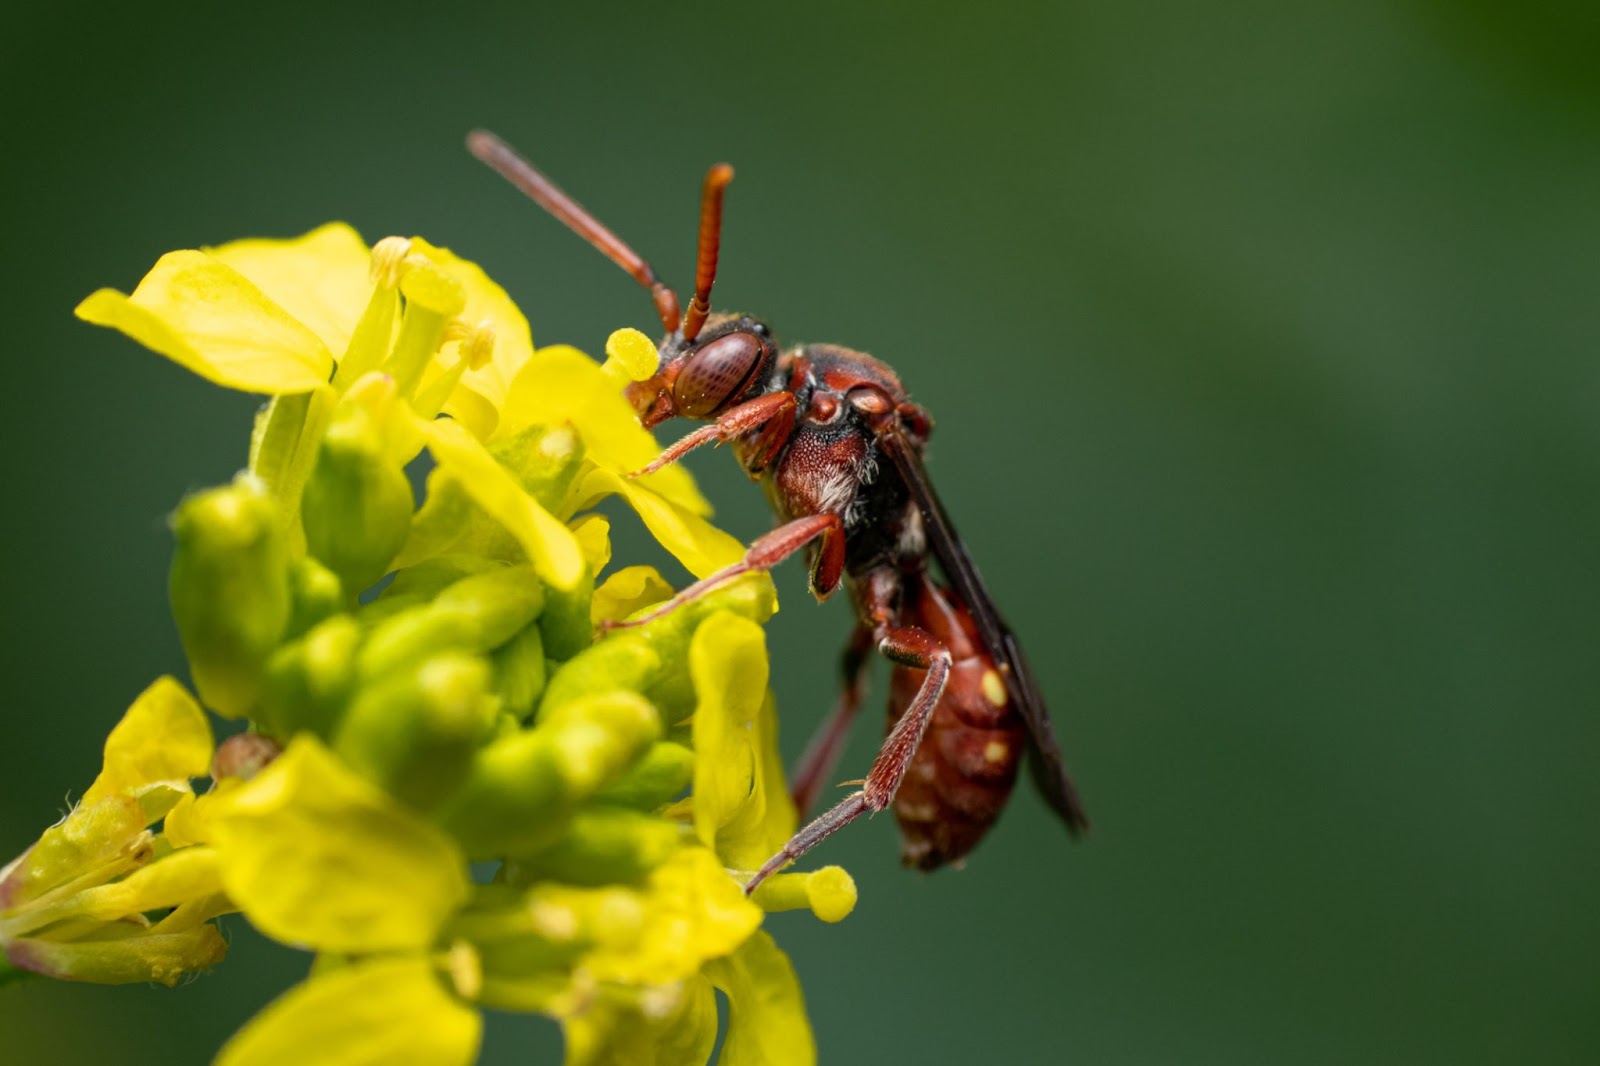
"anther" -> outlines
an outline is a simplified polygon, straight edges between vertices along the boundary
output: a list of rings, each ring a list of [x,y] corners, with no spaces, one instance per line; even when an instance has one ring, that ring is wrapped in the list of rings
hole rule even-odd
[[[390,236],[379,240],[373,247],[371,255],[370,277],[374,284],[389,289],[397,287],[404,272],[406,258],[411,252],[412,242],[408,237]]]
[[[476,370],[488,364],[493,355],[496,336],[492,320],[484,319],[475,324],[469,324],[459,319],[454,319],[447,325],[444,337],[445,342],[460,341],[459,354],[469,370]]]

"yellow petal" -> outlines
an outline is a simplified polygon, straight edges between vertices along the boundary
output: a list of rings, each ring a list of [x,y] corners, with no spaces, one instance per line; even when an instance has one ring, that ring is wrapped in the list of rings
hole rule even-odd
[[[623,396],[617,383],[585,354],[567,345],[540,348],[512,381],[501,411],[497,435],[510,436],[534,424],[556,425],[570,423],[578,430],[591,460],[616,473],[631,473],[649,464],[662,450],[652,435],[639,424],[638,417]],[[684,467],[675,464],[639,480],[639,484],[695,515],[709,514],[710,508]]]
[[[343,356],[374,287],[369,279],[370,251],[358,233],[345,223],[329,223],[297,238],[285,240],[246,239],[203,250],[234,269],[288,313],[316,333],[330,352]]]
[[[116,795],[91,803],[79,803],[63,820],[45,830],[36,843],[0,871],[0,911],[21,904],[67,882],[90,875],[102,881],[131,869],[147,857],[148,843],[143,830],[150,821],[138,799],[130,796]]]
[[[412,238],[412,248],[440,266],[464,288],[467,304],[458,317],[473,327],[488,321],[495,332],[494,354],[487,364],[464,374],[462,385],[497,410],[505,403],[511,381],[533,354],[533,343],[527,320],[505,291],[475,263],[457,256],[448,249],[431,245],[421,238]]]
[[[134,871],[121,881],[88,889],[81,893],[74,907],[95,918],[111,921],[151,911],[174,907],[188,901],[212,895],[221,890],[216,852],[207,847],[192,847],[178,850]]]
[[[211,814],[212,835],[222,859],[224,886],[252,922],[273,938],[329,951],[360,952],[424,948],[432,943],[442,921],[466,899],[468,888],[464,858],[452,840],[374,785],[350,771],[310,735],[302,734],[268,767],[249,783],[221,799]]]
[[[744,545],[730,535],[718,529],[697,514],[631,480],[621,478],[611,471],[597,468],[586,474],[577,493],[588,500],[611,494],[621,495],[635,511],[658,542],[665,546],[695,577],[704,577],[741,559],[745,550]]]
[[[651,566],[633,566],[617,571],[596,589],[591,603],[591,621],[596,625],[606,621],[619,621],[641,609],[664,601],[673,595],[673,587]]]
[[[498,423],[499,415],[495,402],[478,391],[471,382],[459,382],[442,407],[443,412],[465,425],[475,438],[485,441],[491,438]],[[425,394],[429,387],[444,374],[444,368],[436,362],[430,366],[418,393]]]
[[[511,473],[495,461],[479,441],[452,419],[418,422],[418,426],[439,466],[454,476],[470,497],[513,535],[524,550],[536,573],[548,584],[570,592],[583,580],[586,564],[577,536],[524,490]]]
[[[378,958],[322,973],[288,991],[248,1023],[222,1048],[216,1066],[368,1066],[465,1066],[475,1060],[481,1037],[481,1015],[449,995],[424,957]]]
[[[770,936],[763,931],[748,939],[733,956],[707,963],[706,974],[728,997],[729,1022],[718,1066],[812,1066],[816,1061],[815,1041],[806,1014],[802,993],[792,965]]]
[[[637,940],[601,946],[584,957],[584,966],[597,980],[644,984],[664,984],[685,979],[697,972],[706,960],[728,955],[759,927],[763,912],[746,898],[740,885],[732,879],[712,851],[698,847],[684,847],[650,873],[643,896],[644,916]]]
[[[619,1002],[620,996],[590,997],[583,1009],[561,1018],[566,1047],[564,1066],[702,1066],[710,1061],[718,1029],[718,1010],[713,986],[705,978],[695,975],[674,990],[655,990],[677,999],[663,1018],[635,1003]]]
[[[232,267],[204,253],[186,249],[163,255],[130,296],[105,288],[90,295],[74,310],[77,316],[92,323],[114,328],[216,384],[249,392],[281,394],[307,391],[329,380],[334,358],[322,340]]]
[[[163,798],[153,797],[152,822],[189,791],[189,779],[207,774],[214,748],[211,727],[197,702],[177,680],[166,675],[150,685],[133,703],[106,739],[102,771],[81,800],[89,805],[119,793],[139,797],[159,789],[168,794]]]
[[[583,555],[589,566],[591,573],[599,573],[609,564],[612,552],[610,537],[610,522],[604,515],[588,514],[574,520],[570,527],[579,541]]]
[[[693,795],[694,824],[697,836],[732,869],[755,870],[782,847],[795,830],[796,814],[786,789],[776,750],[775,718],[767,704],[768,664],[763,630],[753,622],[731,613],[717,613],[701,624],[690,645],[689,662],[697,699],[692,728],[696,756]]]

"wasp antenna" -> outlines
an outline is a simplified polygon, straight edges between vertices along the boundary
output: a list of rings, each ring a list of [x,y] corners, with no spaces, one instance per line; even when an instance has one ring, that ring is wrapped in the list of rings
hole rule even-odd
[[[734,177],[733,167],[723,162],[711,168],[704,181],[702,193],[700,226],[698,242],[695,290],[685,317],[683,334],[686,341],[692,341],[698,336],[710,311],[709,298],[715,278],[719,256],[724,190]]]
[[[469,151],[618,265],[650,292],[660,319],[668,334],[677,331],[681,322],[678,299],[675,293],[660,280],[648,263],[585,208],[495,134],[482,129],[471,131],[466,140]],[[711,257],[714,272],[716,255],[714,246]]]

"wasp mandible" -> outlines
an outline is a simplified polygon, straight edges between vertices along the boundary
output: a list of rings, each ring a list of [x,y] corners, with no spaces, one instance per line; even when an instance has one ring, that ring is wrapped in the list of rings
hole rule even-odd
[[[1043,796],[1076,837],[1090,825],[1062,759],[1041,692],[1013,633],[1003,620],[924,470],[923,454],[933,423],[888,365],[864,353],[828,343],[780,350],[767,324],[746,314],[712,314],[709,301],[718,263],[724,193],[734,173],[726,163],[711,167],[703,184],[694,294],[686,311],[646,261],[527,160],[490,132],[476,131],[467,138],[470,151],[625,270],[650,292],[664,329],[656,375],[628,387],[627,396],[648,429],[676,416],[708,422],[668,447],[638,475],[657,470],[707,443],[728,443],[745,471],[762,482],[780,525],[750,545],[742,561],[695,582],[633,624],[647,621],[746,573],[769,569],[804,549],[809,561],[811,591],[820,601],[843,584],[855,607],[856,623],[844,656],[844,688],[837,708],[816,736],[793,777],[794,799],[807,812],[839,756],[863,696],[866,669],[873,647],[892,663],[887,737],[860,788],[806,825],[749,880],[746,892],[864,813],[895,807],[905,863],[928,871],[964,857],[988,831],[1009,797],[1025,749]],[[929,575],[930,556],[938,562],[944,582]]]

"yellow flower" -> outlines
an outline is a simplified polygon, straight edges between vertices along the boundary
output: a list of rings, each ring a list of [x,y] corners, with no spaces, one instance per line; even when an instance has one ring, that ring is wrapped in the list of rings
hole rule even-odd
[[[225,909],[215,853],[205,846],[172,850],[149,828],[191,794],[189,779],[207,774],[212,752],[211,730],[200,707],[174,679],[164,676],[138,697],[106,740],[102,772],[70,813],[0,873],[0,946],[11,966],[53,976],[100,983],[157,981],[173,985],[184,973],[208,968],[221,960],[227,948],[216,928],[203,922]],[[146,914],[177,907],[166,917],[153,921]]]
[[[710,509],[684,470],[673,467],[634,481],[624,477],[652,460],[660,449],[620,394],[620,384],[655,372],[640,352],[655,347],[631,329],[612,337],[604,368],[566,345],[535,350],[526,320],[504,291],[476,265],[420,238],[387,238],[371,250],[350,227],[333,222],[292,241],[244,240],[209,249],[175,251],[162,257],[130,295],[103,288],[82,301],[75,313],[89,322],[115,328],[218,385],[276,397],[259,422],[249,465],[286,503],[291,520],[337,397],[371,371],[388,373],[421,420],[418,427],[443,472],[479,506],[512,531],[546,580],[568,590],[580,583],[584,553],[562,522],[606,495],[622,494],[660,541],[699,577],[740,557],[741,545],[703,520]],[[587,453],[561,520],[553,519],[551,505],[517,494],[487,449],[538,425],[574,427]],[[433,421],[440,411],[452,416],[452,422]]]
[[[419,238],[388,238],[369,249],[350,228],[332,224],[292,241],[249,241],[164,256],[129,296],[103,289],[80,304],[79,316],[120,330],[212,381],[272,397],[257,422],[246,471],[230,485],[194,494],[177,509],[170,600],[199,694],[214,711],[250,723],[215,754],[203,711],[177,682],[164,678],[138,699],[106,744],[105,770],[75,810],[0,874],[0,943],[11,966],[94,981],[173,980],[219,961],[225,946],[210,918],[237,911],[271,938],[318,953],[310,976],[261,1012],[222,1049],[220,1063],[471,1062],[482,1034],[481,1008],[542,1012],[564,1025],[570,1063],[706,1063],[718,1035],[717,988],[730,1003],[722,1064],[808,1066],[816,1055],[798,983],[787,959],[761,927],[765,911],[805,908],[836,922],[854,906],[855,886],[838,867],[774,876],[748,899],[742,884],[796,829],[777,751],[763,624],[777,607],[769,578],[756,573],[640,627],[605,634],[603,627],[671,596],[671,585],[650,567],[624,567],[595,587],[611,560],[608,520],[589,511],[604,496],[621,495],[663,545],[698,577],[738,559],[743,546],[707,522],[708,506],[680,467],[632,479],[659,451],[621,392],[656,371],[656,346],[632,329],[611,334],[602,364],[565,345],[535,349],[523,316],[477,266]],[[420,508],[406,466],[425,448],[434,460]],[[469,861],[498,861],[492,883],[473,883]],[[217,781],[201,796],[188,783],[210,767]]]
[[[314,738],[304,734],[256,778],[222,798],[208,814],[224,886],[252,923],[274,939],[361,961],[322,967],[256,1017],[229,1042],[218,1061],[229,1066],[289,1062],[470,1063],[480,1040],[481,1017],[451,988],[447,962],[432,952],[445,923],[468,898],[470,889],[465,857],[446,834],[343,765]]]

